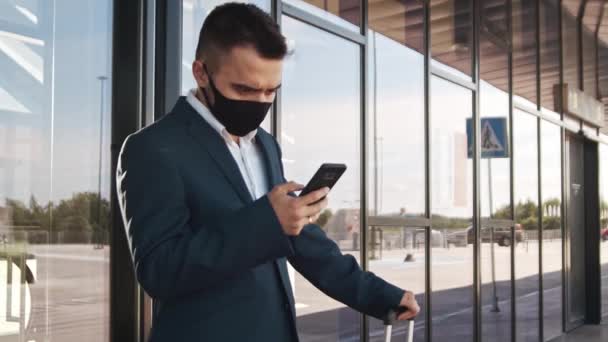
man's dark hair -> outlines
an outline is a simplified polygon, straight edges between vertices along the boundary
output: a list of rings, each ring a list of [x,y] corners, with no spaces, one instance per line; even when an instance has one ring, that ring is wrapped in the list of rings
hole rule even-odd
[[[212,10],[202,26],[196,51],[196,59],[205,59],[213,65],[222,54],[228,53],[233,48],[239,46],[252,46],[262,57],[270,59],[281,59],[288,53],[285,39],[281,33],[279,27],[269,15],[255,5],[231,2],[221,5]]]

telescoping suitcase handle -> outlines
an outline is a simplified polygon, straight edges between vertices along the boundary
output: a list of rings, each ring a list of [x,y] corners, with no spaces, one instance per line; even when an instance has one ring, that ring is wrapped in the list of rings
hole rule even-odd
[[[391,342],[392,332],[392,325],[394,321],[396,321],[399,315],[408,309],[404,307],[400,307],[396,310],[390,310],[384,318],[384,325],[385,329],[384,332],[385,338],[385,342]],[[413,319],[408,321],[407,342],[413,342],[414,321]]]

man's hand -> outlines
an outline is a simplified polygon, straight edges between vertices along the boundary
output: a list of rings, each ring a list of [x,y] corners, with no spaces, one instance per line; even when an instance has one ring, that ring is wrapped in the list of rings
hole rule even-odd
[[[420,308],[417,302],[413,293],[408,291],[406,291],[399,305],[408,309],[398,316],[398,320],[408,320],[412,319],[420,312]]]
[[[291,236],[295,236],[299,235],[304,226],[317,220],[320,212],[326,208],[328,203],[326,196],[329,192],[329,188],[323,188],[312,192],[302,197],[294,197],[287,195],[291,192],[303,189],[303,185],[293,182],[289,182],[275,186],[268,195],[271,204],[281,224],[284,233]],[[323,200],[319,201],[322,197]]]

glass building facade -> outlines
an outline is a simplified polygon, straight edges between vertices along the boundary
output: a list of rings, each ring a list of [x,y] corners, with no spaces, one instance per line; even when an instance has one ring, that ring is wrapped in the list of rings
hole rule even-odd
[[[345,254],[353,255],[364,268],[416,294],[422,310],[415,323],[415,341],[550,341],[584,324],[608,323],[608,124],[608,1],[594,0],[252,0],[279,23],[288,43],[282,87],[263,127],[274,134],[282,147],[286,178],[304,183],[322,162],[346,163],[349,170],[331,192],[329,205],[319,223]],[[195,86],[190,69],[201,26],[207,14],[224,0],[152,0],[114,1],[0,0],[0,311],[0,341],[145,341],[152,324],[153,302],[136,284],[114,191],[116,158],[124,137],[164,116],[178,97]],[[291,268],[290,277],[296,300],[298,331],[301,341],[381,341],[383,324],[327,297]],[[393,339],[405,338],[407,324],[396,324]]]

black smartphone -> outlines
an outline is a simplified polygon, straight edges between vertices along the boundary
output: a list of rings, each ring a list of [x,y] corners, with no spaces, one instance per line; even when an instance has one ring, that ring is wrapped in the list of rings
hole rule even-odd
[[[312,178],[305,187],[300,193],[299,196],[303,196],[309,193],[324,187],[332,188],[336,184],[338,180],[346,170],[346,164],[341,164],[323,163],[320,167],[316,172]]]

